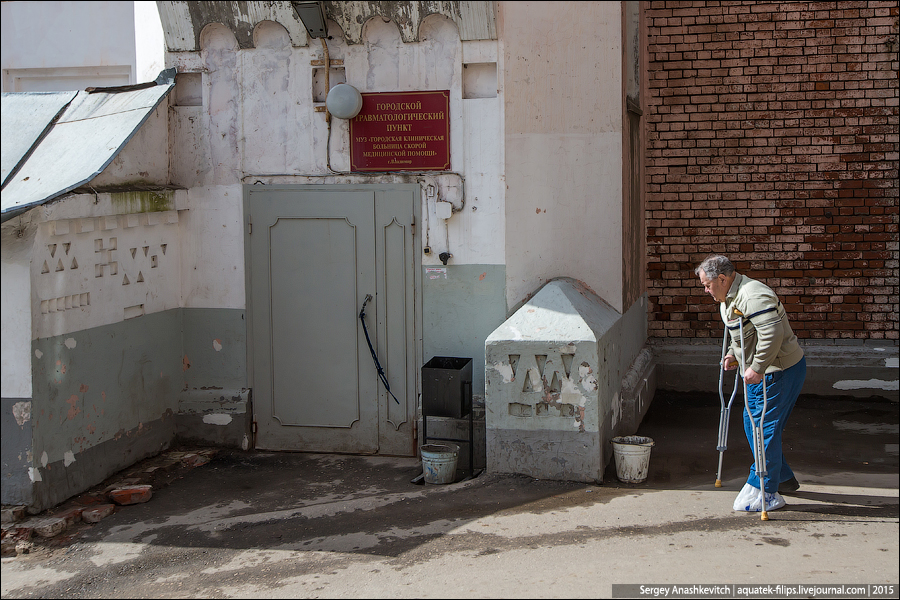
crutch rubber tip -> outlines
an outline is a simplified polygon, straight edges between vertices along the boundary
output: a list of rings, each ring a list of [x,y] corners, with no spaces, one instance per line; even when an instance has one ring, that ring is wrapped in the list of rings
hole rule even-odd
[[[719,488],[722,487],[722,483],[721,480],[716,480],[715,485],[715,487]]]
[[[769,519],[767,511],[762,511],[761,516],[761,520],[764,521],[768,521]]]

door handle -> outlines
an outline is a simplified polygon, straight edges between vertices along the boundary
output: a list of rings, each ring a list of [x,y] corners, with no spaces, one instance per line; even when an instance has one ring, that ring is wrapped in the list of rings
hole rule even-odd
[[[371,294],[367,294],[359,314],[359,318],[362,324],[366,340],[378,375],[387,392],[391,395],[398,404],[401,403],[391,390],[385,371],[381,365],[371,341],[365,319],[365,308],[367,303],[373,298]]]

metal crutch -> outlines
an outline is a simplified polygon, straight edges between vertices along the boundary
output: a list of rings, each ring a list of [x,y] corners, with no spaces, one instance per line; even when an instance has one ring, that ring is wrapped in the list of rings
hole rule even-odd
[[[747,385],[744,375],[746,368],[744,363],[745,355],[743,328],[743,313],[733,308],[734,313],[739,316],[739,323],[741,343],[740,374],[743,384],[745,409],[751,422],[753,434],[754,458],[760,483],[761,520],[768,521],[767,508],[765,498],[765,491],[764,480],[767,473],[763,432],[763,426],[767,405],[767,397],[765,376],[763,372],[763,405],[758,428],[750,410],[747,389]]]
[[[735,374],[735,380],[731,396],[726,405],[723,390],[723,385],[724,363],[727,346],[727,341],[729,333],[726,326],[723,337],[722,356],[720,361],[719,380],[720,414],[717,449],[719,453],[717,476],[715,483],[715,487],[722,487],[722,470],[724,451],[727,450],[727,444],[730,416],[730,411],[738,390],[737,371]]]

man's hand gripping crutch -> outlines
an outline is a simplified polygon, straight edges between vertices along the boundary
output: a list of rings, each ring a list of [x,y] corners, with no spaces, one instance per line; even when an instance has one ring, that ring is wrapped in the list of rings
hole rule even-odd
[[[740,359],[740,375],[743,382],[745,409],[752,425],[754,458],[757,474],[759,478],[760,490],[761,520],[768,520],[765,492],[765,478],[767,474],[763,428],[764,420],[767,408],[767,398],[765,372],[762,377],[763,404],[758,426],[750,409],[746,377],[745,355],[743,321],[743,313],[734,308],[734,312],[738,317],[741,352]]]

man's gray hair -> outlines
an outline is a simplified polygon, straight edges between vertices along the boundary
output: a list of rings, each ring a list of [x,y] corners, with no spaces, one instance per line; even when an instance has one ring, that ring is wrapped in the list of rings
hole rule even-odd
[[[715,279],[721,274],[729,276],[735,271],[734,267],[729,259],[724,256],[719,255],[706,258],[699,266],[694,269],[697,276],[702,269],[708,279]]]

